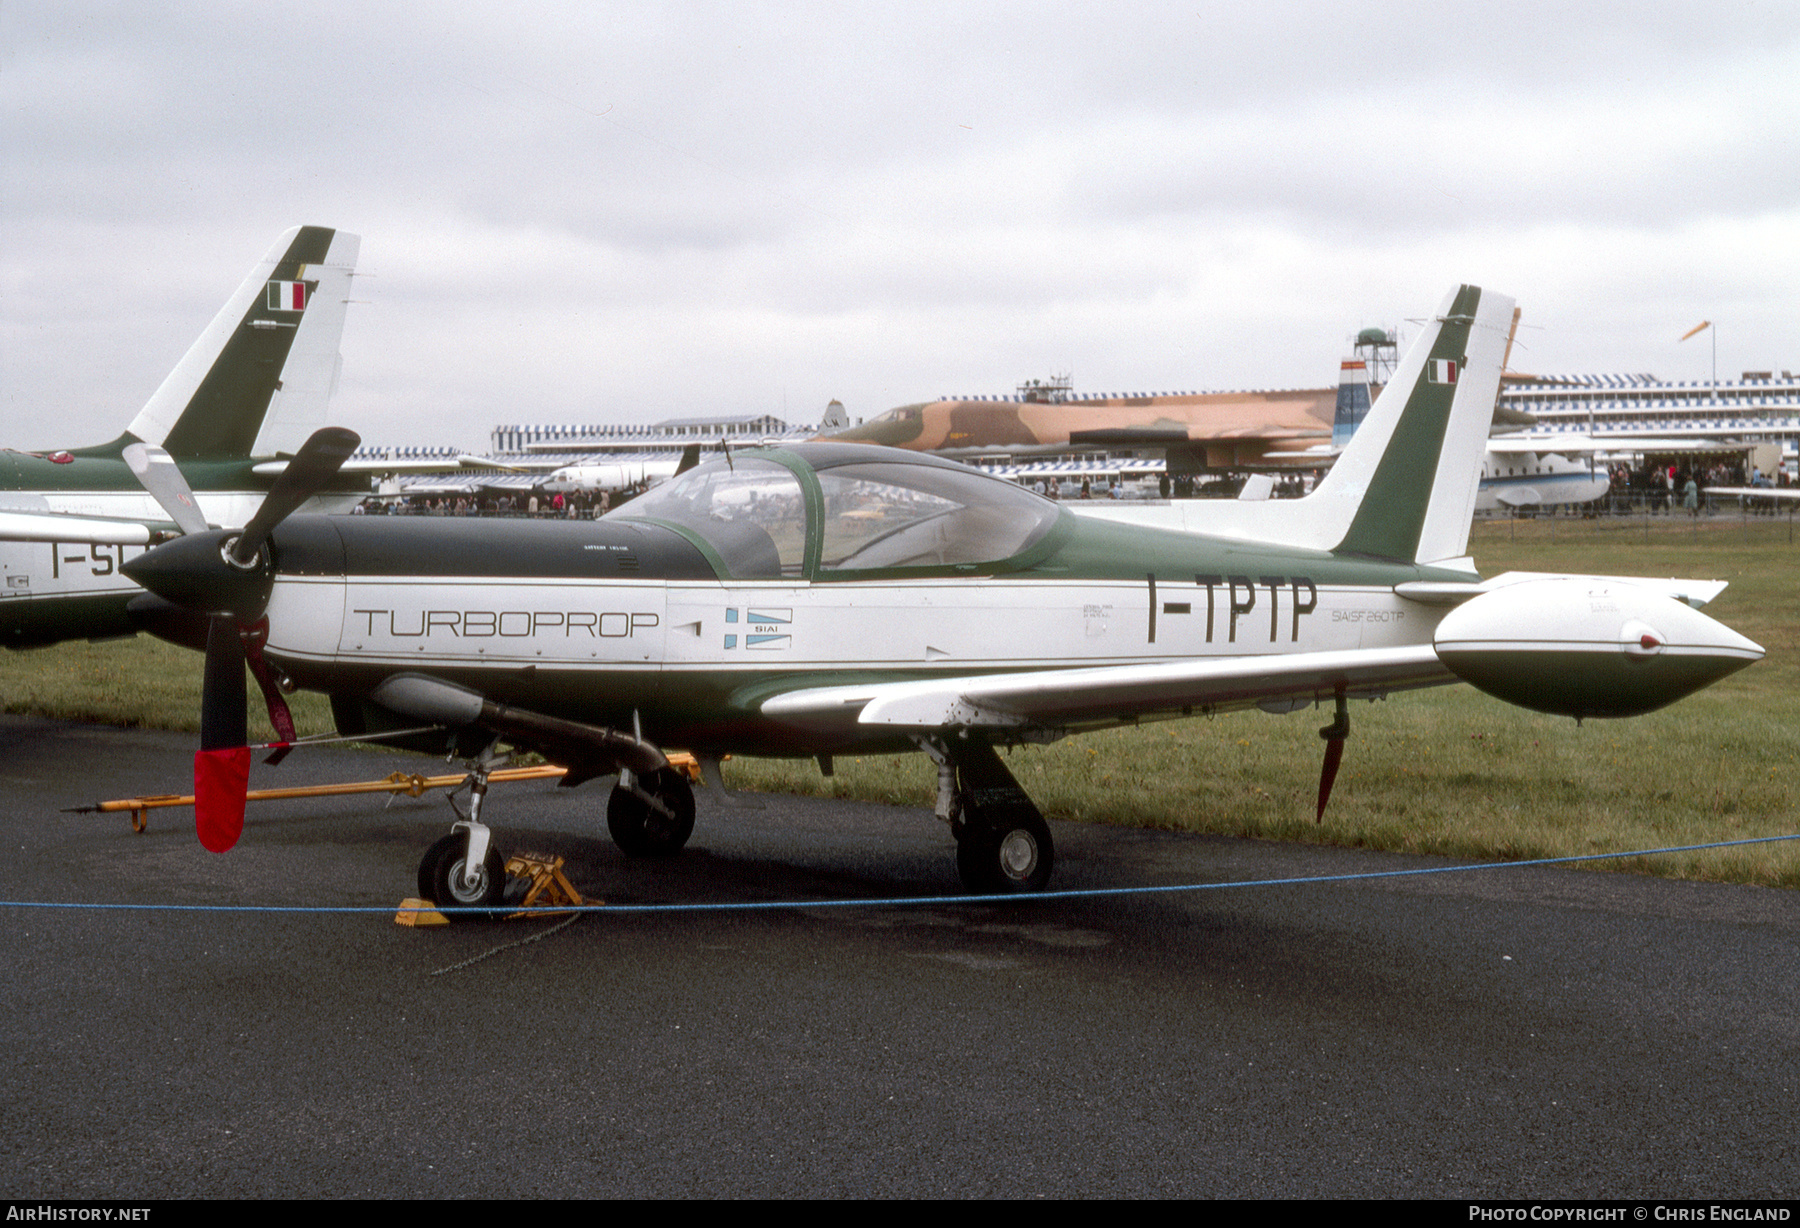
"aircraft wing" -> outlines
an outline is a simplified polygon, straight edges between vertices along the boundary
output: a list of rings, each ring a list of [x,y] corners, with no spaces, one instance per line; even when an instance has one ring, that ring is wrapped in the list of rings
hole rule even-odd
[[[1745,498],[1763,498],[1777,500],[1791,500],[1800,499],[1800,487],[1742,487],[1708,486],[1702,488],[1701,493],[1707,495],[1739,496]]]
[[[441,473],[462,470],[480,470],[510,472],[525,472],[527,467],[467,454],[460,454],[454,457],[390,459],[353,458],[342,465],[340,472],[383,474],[414,473]],[[257,463],[252,471],[258,475],[273,476],[286,471],[289,461],[285,458]]]
[[[1616,441],[1601,443],[1586,435],[1566,435],[1561,437],[1513,435],[1490,435],[1486,450],[1494,454],[1512,456],[1538,456],[1559,455],[1571,457],[1591,455],[1598,452],[1616,450],[1618,446]]]
[[[151,528],[142,522],[83,517],[58,513],[6,510],[0,512],[0,541],[25,542],[80,542],[105,544],[148,545],[151,539]]]
[[[807,688],[771,697],[760,704],[763,717],[814,731],[880,726],[919,730],[978,729],[1001,733],[1011,730],[1093,728],[1139,717],[1251,708],[1286,711],[1333,699],[1339,690],[1353,698],[1375,698],[1391,692],[1457,682],[1430,644],[1394,648],[1253,656],[1154,664],[992,674],[902,682]]]
[[[1198,427],[1178,426],[1110,427],[1070,430],[1068,436],[1070,447],[1171,447],[1224,440],[1301,440],[1328,436],[1328,427],[1322,423],[1312,427],[1253,427],[1229,428],[1203,432]]]

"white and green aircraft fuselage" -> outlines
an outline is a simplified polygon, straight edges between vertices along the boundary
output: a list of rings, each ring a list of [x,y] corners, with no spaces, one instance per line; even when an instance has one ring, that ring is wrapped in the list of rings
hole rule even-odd
[[[1322,703],[1336,710],[1322,793],[1328,792],[1351,701],[1464,679],[1508,701],[1581,718],[1633,715],[1660,707],[1759,658],[1762,649],[1696,610],[1723,585],[1513,574],[1483,581],[1463,554],[1512,303],[1466,286],[1450,295],[1324,483],[1305,500],[1217,506],[1217,532],[1166,531],[1074,515],[1061,505],[953,462],[868,445],[823,443],[734,453],[685,473],[597,522],[295,517],[277,525],[266,566],[233,570],[221,563],[217,534],[196,534],[146,555],[131,573],[173,603],[251,621],[266,610],[266,659],[294,685],[331,694],[341,730],[355,736],[432,722],[466,747],[497,737],[547,753],[577,780],[623,770],[608,813],[613,834],[629,852],[673,852],[692,829],[692,794],[660,761],[659,747],[689,748],[709,764],[730,751],[795,756],[921,748],[940,765],[940,813],[957,830],[960,866],[971,887],[1000,890],[1041,886],[1050,869],[1049,833],[992,748],[1129,722],[1252,707],[1281,712]],[[457,884],[486,857],[486,835],[430,853],[420,883],[468,903]]]

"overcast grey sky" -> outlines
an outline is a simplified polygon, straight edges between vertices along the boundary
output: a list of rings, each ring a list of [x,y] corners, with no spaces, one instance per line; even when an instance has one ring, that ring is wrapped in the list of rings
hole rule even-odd
[[[858,417],[946,393],[1005,394],[1020,380],[1068,371],[1083,391],[1323,386],[1359,327],[1421,317],[1461,280],[1514,295],[1525,311],[1517,369],[1647,371],[1668,378],[1706,378],[1709,339],[1676,340],[1703,318],[1717,321],[1719,373],[1800,367],[1800,4],[1782,3],[1206,3],[612,4],[129,2],[9,0],[0,10],[0,445],[71,446],[115,437],[275,235],[295,223],[335,226],[364,236],[335,417],[375,441],[485,446],[493,423],[642,421],[712,412],[768,412],[810,423],[834,396]]]

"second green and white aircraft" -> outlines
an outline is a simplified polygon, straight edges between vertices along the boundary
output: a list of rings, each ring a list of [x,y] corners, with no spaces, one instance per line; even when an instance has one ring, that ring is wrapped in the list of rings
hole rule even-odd
[[[142,592],[121,572],[121,565],[174,525],[133,474],[126,452],[134,445],[159,445],[181,467],[200,515],[211,524],[241,527],[258,508],[289,453],[324,422],[340,367],[339,348],[359,244],[358,235],[307,225],[287,230],[258,262],[120,436],[108,443],[66,450],[0,451],[0,645],[25,648],[71,638],[129,636],[138,626],[125,607]],[[316,493],[309,511],[345,511],[368,491],[365,484]]]

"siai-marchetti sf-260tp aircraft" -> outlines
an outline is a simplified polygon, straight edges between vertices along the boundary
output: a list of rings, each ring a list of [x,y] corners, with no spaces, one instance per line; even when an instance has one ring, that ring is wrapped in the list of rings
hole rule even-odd
[[[1463,555],[1512,302],[1467,285],[1450,294],[1327,479],[1306,499],[1230,506],[1233,523],[1217,535],[1150,529],[1075,516],[1058,504],[954,462],[874,446],[826,443],[731,453],[686,472],[596,523],[284,516],[356,441],[347,431],[315,435],[242,537],[200,530],[132,561],[132,577],[170,602],[210,616],[203,744],[196,771],[198,825],[209,847],[229,847],[241,830],[247,761],[242,664],[247,658],[275,707],[283,685],[329,693],[341,734],[362,737],[429,726],[411,745],[478,756],[476,798],[497,743],[536,751],[569,768],[566,785],[616,773],[607,826],[628,855],[672,855],[693,830],[693,794],[662,748],[691,749],[712,778],[723,753],[806,756],[920,750],[939,766],[938,815],[951,825],[963,882],[980,893],[1040,889],[1054,858],[1049,830],[994,748],[1147,719],[1260,707],[1273,712],[1332,705],[1319,805],[1323,810],[1348,729],[1348,701],[1463,680],[1512,703],[1579,718],[1635,715],[1661,707],[1760,658],[1763,649],[1696,610],[1723,584],[1511,573],[1483,582]],[[425,854],[420,888],[443,906],[493,906],[502,890],[502,865],[477,809]]]

